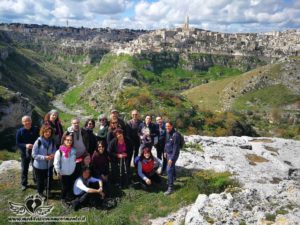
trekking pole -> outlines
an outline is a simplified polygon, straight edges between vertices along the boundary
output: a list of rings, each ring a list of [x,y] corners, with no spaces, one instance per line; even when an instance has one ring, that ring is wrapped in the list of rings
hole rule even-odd
[[[127,169],[125,157],[123,161],[124,169],[125,177],[126,181],[125,179],[126,183],[125,185],[128,185],[128,178]]]
[[[49,192],[50,180],[50,172],[49,163],[50,165],[49,161],[51,160],[48,160],[47,165],[48,168],[47,173],[47,182],[46,197],[46,201],[48,205]]]
[[[122,186],[122,158],[119,158],[120,162],[119,160],[120,172],[120,186]]]

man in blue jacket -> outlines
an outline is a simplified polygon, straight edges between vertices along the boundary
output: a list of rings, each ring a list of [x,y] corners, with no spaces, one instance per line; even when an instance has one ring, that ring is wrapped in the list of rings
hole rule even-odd
[[[39,136],[39,131],[37,127],[32,126],[32,121],[31,117],[26,115],[22,117],[22,121],[23,127],[22,127],[17,131],[16,136],[16,144],[20,151],[21,159],[21,186],[22,191],[26,190],[28,182],[28,171],[30,163],[31,161],[33,165],[33,160],[31,156],[32,149],[34,143]],[[35,177],[33,171],[33,179],[35,183]]]
[[[165,151],[164,155],[167,160],[167,166],[168,184],[168,188],[166,192],[163,194],[167,195],[170,195],[173,191],[174,182],[175,174],[175,164],[179,156],[180,150],[180,136],[176,131],[173,126],[172,122],[168,121],[166,124],[166,131],[167,133],[166,138]]]

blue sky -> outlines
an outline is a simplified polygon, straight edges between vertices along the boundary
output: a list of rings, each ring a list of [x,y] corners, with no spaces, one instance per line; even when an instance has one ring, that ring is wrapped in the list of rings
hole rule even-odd
[[[186,15],[189,15],[191,26],[210,30],[226,32],[264,32],[276,30],[296,29],[300,29],[300,0],[215,0],[211,1],[207,0],[102,0],[0,0],[0,22],[14,22],[43,24],[65,26],[67,19],[70,26],[78,27],[82,26],[91,27],[103,27],[122,28],[145,29],[172,28],[180,26],[184,21]]]

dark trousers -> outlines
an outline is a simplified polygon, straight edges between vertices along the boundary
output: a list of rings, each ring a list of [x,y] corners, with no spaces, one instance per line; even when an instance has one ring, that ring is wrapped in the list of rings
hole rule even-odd
[[[72,197],[74,181],[74,175],[72,174],[70,175],[62,175],[61,178],[61,198],[62,200],[71,199]]]
[[[81,176],[82,170],[82,164],[83,163],[79,162],[77,164],[76,162],[75,170],[72,177],[73,177],[75,183],[75,181],[79,176]]]
[[[21,153],[21,185],[23,186],[27,186],[28,184],[28,173],[30,162],[33,166],[33,159],[30,154],[25,154]],[[35,170],[33,170],[33,181],[36,182]]]
[[[48,169],[40,169],[34,168],[36,174],[37,182],[37,190],[39,194],[43,194],[44,189],[45,191],[45,186],[47,189],[48,178],[49,176],[49,192],[50,192],[53,180],[53,166]]]
[[[145,174],[146,177],[147,175],[147,178],[151,180],[152,184],[153,182],[157,183],[161,183],[161,179],[159,175],[157,173],[153,173],[155,174],[149,175]],[[141,183],[145,183],[143,184],[147,185],[145,181],[140,177],[139,178]]]
[[[165,157],[164,156],[164,144],[160,143],[159,143],[155,146],[157,151],[157,157],[161,160],[162,160],[162,171],[163,173],[166,169],[167,161]]]
[[[133,151],[131,155],[131,157],[133,153],[134,154],[134,158],[138,155],[139,151],[140,144],[140,140],[138,139],[139,140],[134,140],[132,141]]]
[[[112,174],[111,179],[112,183],[119,183],[122,187],[122,185],[126,185],[128,184],[129,176],[129,171],[128,162],[127,158],[121,160],[125,160],[125,165],[124,162],[120,160],[122,159],[116,159],[113,161],[111,163]]]
[[[85,192],[81,194],[76,196],[76,197],[72,202],[73,208],[76,210],[83,206],[100,206],[103,200],[102,199],[100,194],[96,193],[89,193]],[[96,182],[88,185],[88,187],[92,188],[97,189],[99,188],[99,184]]]
[[[173,188],[174,184],[174,182],[176,175],[175,164],[177,160],[178,159],[174,160],[173,160],[171,165],[169,166],[168,164],[167,167],[168,183],[168,187],[171,188]]]

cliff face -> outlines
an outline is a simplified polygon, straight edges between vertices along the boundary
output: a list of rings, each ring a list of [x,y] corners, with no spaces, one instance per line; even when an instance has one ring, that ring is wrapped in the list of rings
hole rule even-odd
[[[21,120],[22,116],[27,115],[32,115],[34,108],[27,98],[25,98],[19,93],[15,93],[10,91],[6,88],[0,86],[0,90],[1,94],[0,99],[0,137],[1,135],[0,144],[0,149],[8,148],[9,149],[14,145],[16,128],[21,125]]]

